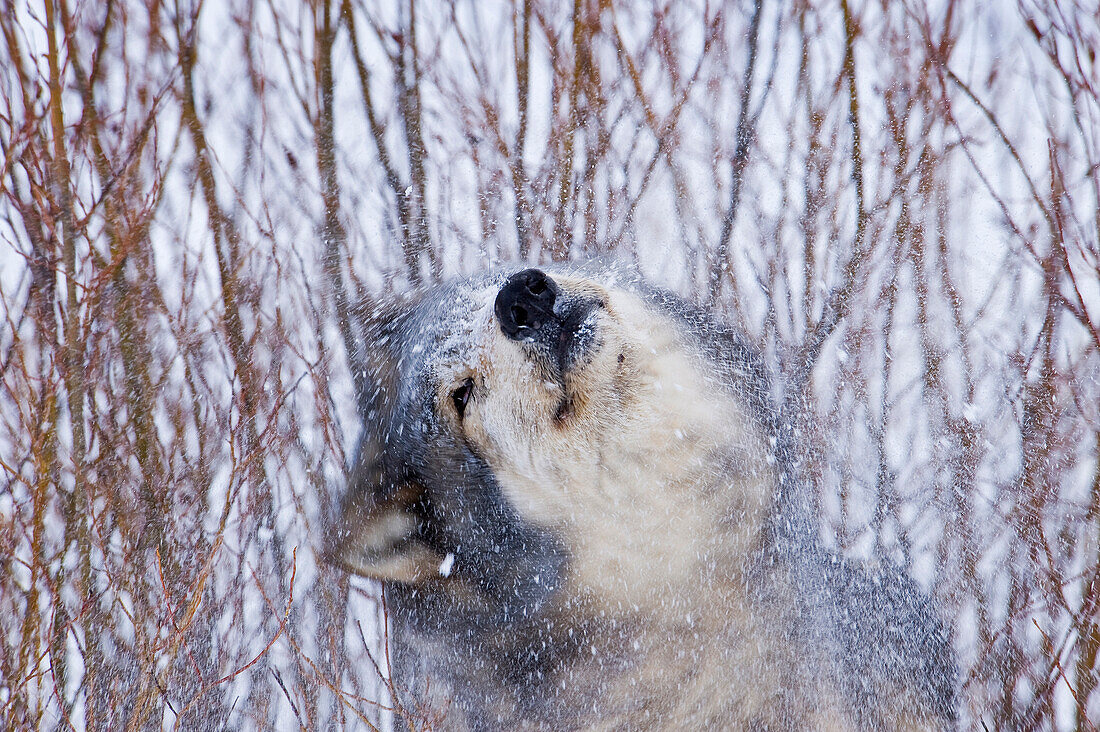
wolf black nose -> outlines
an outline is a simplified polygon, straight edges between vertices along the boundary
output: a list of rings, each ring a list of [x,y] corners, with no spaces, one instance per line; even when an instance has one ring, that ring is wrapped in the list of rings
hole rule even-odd
[[[558,292],[557,286],[549,276],[537,269],[528,269],[517,273],[509,278],[498,294],[495,303],[495,313],[505,336],[513,340],[522,340],[533,337],[539,329],[554,318],[553,309]]]

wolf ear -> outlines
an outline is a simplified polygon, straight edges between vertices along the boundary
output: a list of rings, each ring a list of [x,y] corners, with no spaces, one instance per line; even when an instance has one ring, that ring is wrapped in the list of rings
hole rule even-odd
[[[420,540],[422,519],[415,506],[423,497],[423,487],[412,482],[397,480],[384,468],[387,434],[392,418],[399,384],[398,365],[399,359],[398,338],[416,297],[412,295],[393,295],[385,301],[363,300],[354,311],[360,337],[352,362],[355,370],[359,413],[364,428],[354,466],[349,477],[347,491],[323,551],[323,559],[355,574],[376,579],[414,583],[437,574],[443,557]]]
[[[400,357],[398,350],[398,337],[412,308],[414,297],[408,294],[389,298],[383,301],[371,298],[362,299],[351,313],[355,329],[355,342],[349,358],[352,369],[360,418],[368,423],[375,422],[389,412],[398,386],[398,364]],[[360,450],[370,446],[364,442],[360,446]]]
[[[366,495],[364,491],[352,488],[341,509],[341,513],[323,556],[325,560],[355,574],[369,578],[407,583],[417,583],[440,574],[445,557],[419,539],[422,518],[414,507],[423,494],[423,489],[413,484],[408,484],[382,499]]]

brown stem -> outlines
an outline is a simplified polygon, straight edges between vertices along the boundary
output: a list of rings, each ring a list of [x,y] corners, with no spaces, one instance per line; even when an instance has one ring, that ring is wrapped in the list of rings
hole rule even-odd
[[[750,109],[751,93],[757,65],[759,35],[762,18],[763,0],[756,0],[749,28],[748,54],[742,78],[738,120],[735,130],[735,149],[731,164],[731,178],[729,203],[726,210],[715,251],[715,260],[710,275],[708,293],[712,306],[720,300],[723,284],[730,275],[730,242],[739,207],[743,180],[755,134],[755,126],[749,122],[753,119]]]
[[[347,235],[340,218],[340,192],[336,164],[334,90],[332,63],[332,51],[338,25],[332,17],[333,1],[326,0],[322,5],[320,22],[315,33],[315,67],[316,81],[320,94],[320,105],[315,124],[315,137],[318,171],[322,189],[323,221],[321,226],[322,264],[333,293],[337,322],[356,389],[356,393],[362,395],[366,388],[364,372],[355,364],[360,348],[352,326],[348,295],[341,269],[341,258],[347,247]]]
[[[80,300],[77,294],[76,232],[70,169],[65,140],[62,92],[60,48],[56,37],[58,29],[57,8],[52,0],[46,0],[46,16],[50,101],[50,119],[53,154],[52,162],[54,183],[61,219],[63,273],[65,280],[64,343],[62,348],[66,396],[72,433],[72,463],[74,486],[63,501],[67,537],[76,537],[79,555],[86,564],[90,553],[86,521],[85,480],[84,460],[86,447],[84,413],[85,396],[83,339],[80,323]],[[58,688],[65,689],[66,683],[67,651],[65,647],[68,619],[64,604],[58,597],[55,606],[57,612],[54,623],[55,633],[51,650],[53,670]],[[60,575],[64,577],[64,568],[59,568]]]

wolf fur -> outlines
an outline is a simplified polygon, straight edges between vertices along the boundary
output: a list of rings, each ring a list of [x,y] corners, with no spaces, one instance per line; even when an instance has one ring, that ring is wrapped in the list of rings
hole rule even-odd
[[[869,568],[838,557],[820,546],[805,484],[798,479],[796,443],[775,410],[765,367],[737,332],[622,270],[589,268],[496,273],[415,294],[409,301],[367,314],[362,364],[372,384],[361,397],[365,422],[357,459],[328,554],[347,570],[385,583],[398,705],[408,713],[434,719],[436,729],[600,729],[944,730],[955,726],[956,669],[945,631],[914,584],[892,566]]]

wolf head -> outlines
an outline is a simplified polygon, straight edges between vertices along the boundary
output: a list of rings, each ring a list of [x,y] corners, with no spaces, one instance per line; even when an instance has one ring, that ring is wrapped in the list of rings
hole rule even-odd
[[[665,609],[675,613],[678,599],[704,576],[736,577],[756,548],[778,481],[767,427],[766,380],[750,353],[732,334],[709,332],[689,308],[620,271],[525,269],[449,284],[368,315],[363,360],[373,386],[363,397],[366,420],[347,496],[331,544],[330,557],[352,572],[394,583],[395,590],[422,604],[442,603],[452,618],[462,615],[486,622],[532,615],[549,604],[584,604],[606,611]]]

